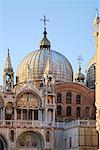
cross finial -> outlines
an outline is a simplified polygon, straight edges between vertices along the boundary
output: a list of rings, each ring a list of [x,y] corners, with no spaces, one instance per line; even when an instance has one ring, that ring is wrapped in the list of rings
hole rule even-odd
[[[83,59],[81,55],[79,55],[78,58],[78,64],[79,74],[81,74],[81,66]]]
[[[78,61],[79,67],[82,63],[83,59],[81,55],[79,55],[78,57]]]
[[[9,47],[8,49],[8,55],[9,53]]]
[[[44,19],[42,19],[40,20],[44,22],[44,29],[46,29],[46,22],[50,20],[45,18],[47,17],[44,15]]]

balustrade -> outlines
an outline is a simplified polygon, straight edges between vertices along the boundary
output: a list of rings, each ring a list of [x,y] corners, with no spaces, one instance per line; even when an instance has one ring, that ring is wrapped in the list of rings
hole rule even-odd
[[[67,129],[68,128],[74,127],[87,126],[95,127],[96,125],[96,121],[94,120],[77,120],[65,123],[66,122],[49,122],[34,120],[0,120],[0,126],[10,127],[9,126],[21,127],[19,128],[24,127],[47,127],[45,126],[50,127],[54,127]]]

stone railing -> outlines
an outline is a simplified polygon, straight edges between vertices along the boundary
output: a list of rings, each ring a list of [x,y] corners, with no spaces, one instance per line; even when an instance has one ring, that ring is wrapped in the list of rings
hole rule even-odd
[[[32,127],[51,127],[58,128],[62,128],[66,129],[74,127],[78,127],[82,126],[80,127],[84,126],[82,127],[86,126],[84,127],[88,126],[95,127],[96,125],[96,121],[94,120],[77,120],[65,123],[66,122],[47,122],[47,123],[44,121],[37,121],[33,120],[35,121],[27,120],[15,120],[17,121],[13,120],[0,120],[0,126],[10,127],[8,126],[21,127],[19,128],[23,127],[27,127],[25,128]]]
[[[64,127],[65,125],[66,127],[67,128],[75,127],[84,126],[88,126],[95,127],[96,125],[96,121],[94,120],[76,120],[69,122],[65,123]]]

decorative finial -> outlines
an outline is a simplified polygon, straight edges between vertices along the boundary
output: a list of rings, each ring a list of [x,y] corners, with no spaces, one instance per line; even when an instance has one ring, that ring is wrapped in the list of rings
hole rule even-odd
[[[82,55],[81,57],[81,53],[78,57],[78,64],[81,65],[83,60]]]
[[[78,73],[76,74],[75,81],[82,83],[84,83],[85,78],[84,74],[81,73],[81,66],[83,59],[81,55],[79,55],[78,58],[78,63],[79,67],[78,65],[79,69],[78,67]]]
[[[44,19],[42,19],[40,20],[44,22],[44,29],[46,29],[46,22],[50,20],[45,18],[47,17],[44,15]]]
[[[83,59],[81,55],[79,55],[78,58],[79,72],[81,72],[81,66]]]
[[[96,11],[96,17],[99,17],[99,12],[97,8]]]
[[[8,49],[8,55],[9,53],[9,47]]]
[[[42,19],[40,20],[44,22],[44,33],[43,31],[44,36],[45,38],[47,33],[46,30],[46,22],[48,21],[49,23],[49,19],[46,19],[46,16],[44,14],[44,19]]]
[[[46,22],[50,20],[46,19],[46,16],[44,14],[44,19],[42,19],[40,20],[44,22],[44,33],[43,31],[44,36],[40,43],[40,49],[41,49],[45,48],[50,49],[51,45],[49,40],[47,39],[46,34],[47,34],[46,29]]]

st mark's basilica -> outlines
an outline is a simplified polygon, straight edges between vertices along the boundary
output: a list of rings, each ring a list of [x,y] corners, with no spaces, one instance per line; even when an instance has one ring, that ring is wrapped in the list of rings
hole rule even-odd
[[[40,42],[39,49],[32,52],[23,58],[18,67],[16,77],[14,77],[14,70],[11,61],[10,51],[8,49],[5,65],[3,69],[3,84],[0,88],[0,150],[98,150],[98,134],[96,130],[96,124],[95,91],[95,76],[96,58],[95,54],[90,61],[86,69],[86,76],[82,73],[81,68],[81,64],[79,61],[78,72],[74,77],[72,66],[69,61],[66,57],[55,50],[51,49],[52,45],[47,37],[47,33],[46,26],[44,26],[43,39]],[[44,25],[45,25],[46,18],[44,15]],[[16,78],[16,83],[14,83],[14,78]],[[59,47],[56,48],[59,49]]]

